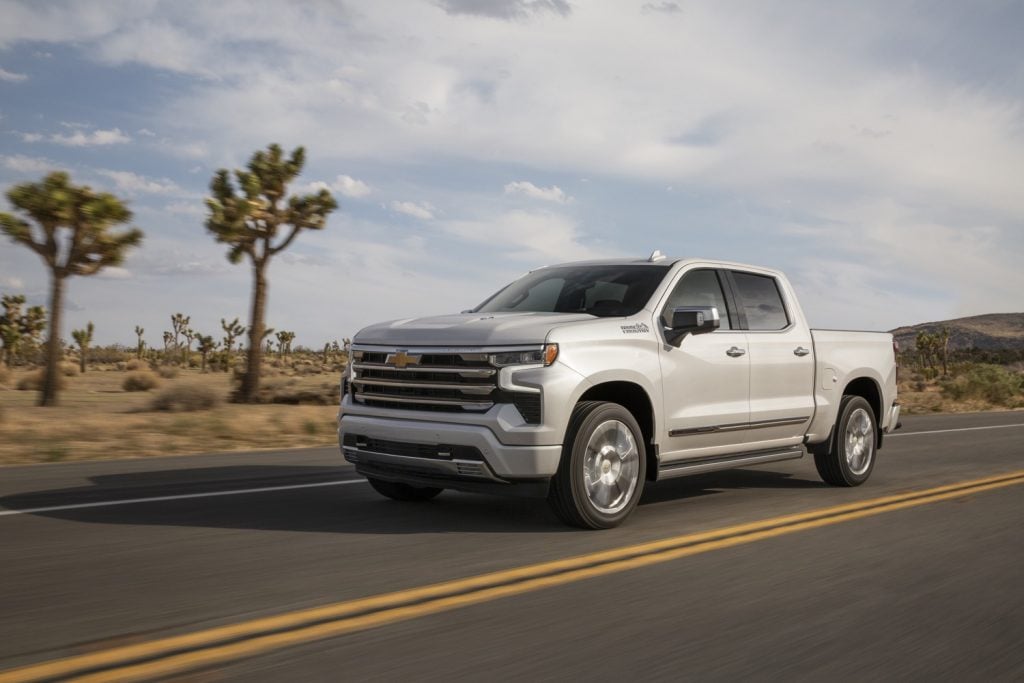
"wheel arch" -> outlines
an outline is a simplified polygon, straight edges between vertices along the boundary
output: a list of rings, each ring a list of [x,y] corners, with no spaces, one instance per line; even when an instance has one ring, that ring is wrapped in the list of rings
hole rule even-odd
[[[647,391],[637,383],[624,380],[613,380],[599,383],[590,387],[579,397],[577,401],[605,401],[621,405],[633,415],[640,427],[644,441],[646,458],[646,478],[651,481],[655,478],[658,467],[658,456],[655,441],[655,415],[653,402]]]

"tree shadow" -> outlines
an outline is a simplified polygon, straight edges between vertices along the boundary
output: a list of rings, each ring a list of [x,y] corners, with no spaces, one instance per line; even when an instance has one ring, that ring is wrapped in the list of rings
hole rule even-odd
[[[32,510],[28,514],[89,524],[176,526],[211,528],[353,534],[407,534],[479,532],[500,533],[573,532],[552,514],[543,500],[481,495],[448,491],[430,502],[401,503],[383,498],[364,483],[329,484],[354,479],[353,471],[347,466],[275,465],[234,465],[217,467],[161,470],[90,476],[90,485],[0,496],[0,506],[10,510]],[[792,473],[750,469],[695,475],[648,485],[639,505],[682,501],[731,490],[795,488],[817,488],[824,484],[794,477]],[[150,502],[48,510],[44,508],[143,498],[176,497],[184,497]],[[282,490],[209,496],[187,496],[272,487],[296,487]]]

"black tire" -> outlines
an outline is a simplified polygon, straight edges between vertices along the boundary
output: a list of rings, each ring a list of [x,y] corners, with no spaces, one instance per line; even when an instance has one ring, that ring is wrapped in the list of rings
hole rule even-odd
[[[819,450],[814,456],[816,468],[823,481],[834,486],[852,487],[861,485],[869,478],[877,458],[877,418],[867,400],[859,396],[845,395],[839,404],[838,417],[828,448]],[[862,425],[865,415],[868,422],[868,433],[865,437],[864,446],[868,448],[867,463],[859,463],[857,467],[851,466],[851,457],[855,463],[859,459],[849,451],[847,437],[851,421],[855,419]]]
[[[426,501],[434,498],[442,492],[443,488],[425,487],[420,487],[398,482],[394,482],[373,478],[367,478],[368,482],[377,492],[386,497],[399,501]]]
[[[586,529],[605,529],[617,526],[628,517],[641,497],[646,476],[646,451],[641,429],[632,414],[624,407],[616,403],[591,401],[577,403],[569,422],[558,471],[552,481],[548,499],[553,510],[560,519],[570,525]],[[602,511],[588,496],[585,480],[585,460],[588,444],[598,427],[609,421],[617,421],[629,429],[638,455],[636,466],[636,482],[629,492],[632,476],[624,479],[627,490],[622,493],[624,505],[613,512]]]

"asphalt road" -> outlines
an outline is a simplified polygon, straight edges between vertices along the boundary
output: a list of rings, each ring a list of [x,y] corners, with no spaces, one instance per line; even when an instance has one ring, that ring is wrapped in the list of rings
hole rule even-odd
[[[583,532],[562,527],[541,502],[447,492],[427,504],[402,504],[380,498],[342,461],[335,448],[0,468],[0,671],[69,657],[106,656],[113,648],[146,647],[153,640],[235,625],[269,624],[266,618],[398,591],[406,607],[375,623],[374,610],[362,606],[335,636],[300,638],[285,644],[233,636],[242,654],[172,670],[169,676],[206,680],[288,680],[494,678],[620,679],[624,677],[716,678],[1024,680],[1024,482],[887,507],[725,543],[694,546],[675,557],[589,575],[566,573],[535,588],[522,582],[505,594],[481,597],[458,582],[453,606],[436,610],[409,589],[629,546],[813,511],[1024,470],[1024,412],[904,418],[904,430],[888,438],[870,482],[859,489],[834,489],[821,484],[809,459],[678,479],[649,487],[632,519],[615,531]],[[151,652],[131,659],[144,664],[161,659]],[[310,622],[317,628],[333,628],[322,615]]]

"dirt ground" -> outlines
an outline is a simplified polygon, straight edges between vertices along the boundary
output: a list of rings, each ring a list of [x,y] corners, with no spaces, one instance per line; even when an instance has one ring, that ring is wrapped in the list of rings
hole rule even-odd
[[[226,402],[231,386],[228,373],[202,373],[197,370],[181,370],[174,379],[160,379],[160,385],[150,391],[128,392],[121,387],[128,372],[109,367],[66,378],[67,388],[61,392],[59,407],[37,408],[38,392],[14,388],[29,371],[16,369],[0,388],[0,464],[139,457],[158,455],[330,445],[336,442],[335,424],[337,409],[336,405],[235,405]],[[159,412],[148,409],[156,393],[174,385],[209,387],[220,397],[220,403],[212,409],[192,412]],[[319,392],[339,383],[338,373],[268,378],[291,391]]]

